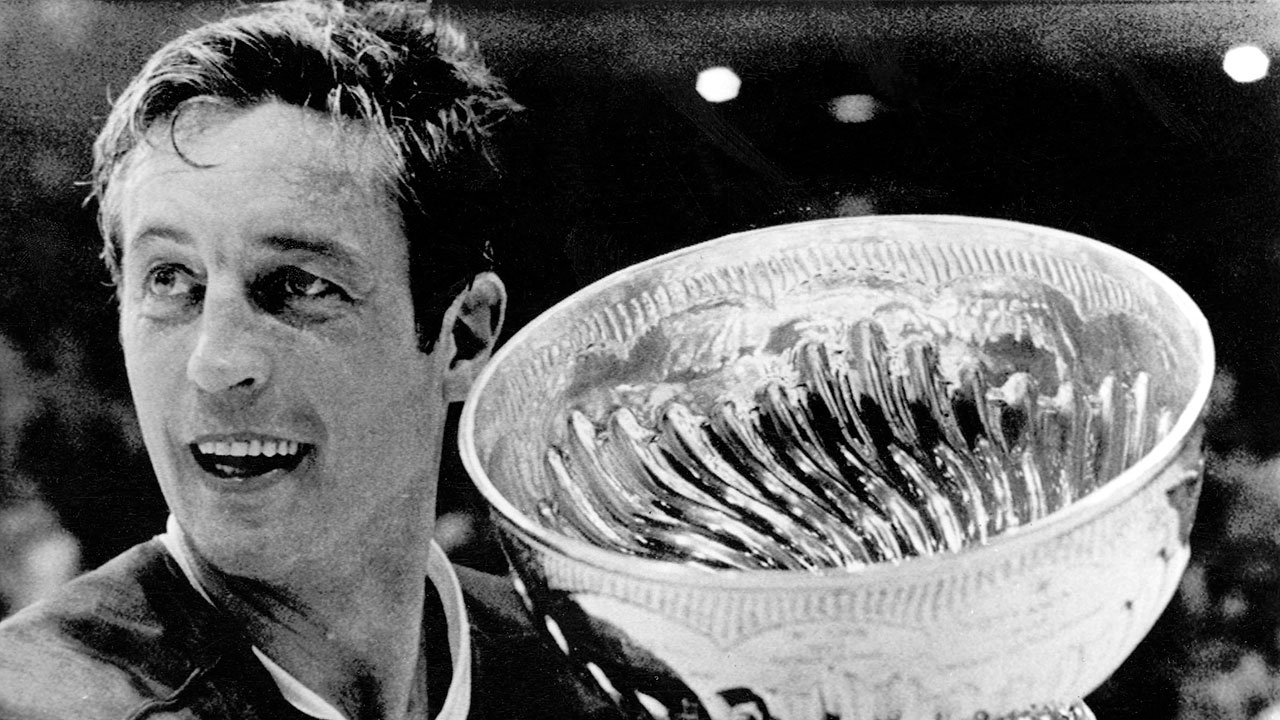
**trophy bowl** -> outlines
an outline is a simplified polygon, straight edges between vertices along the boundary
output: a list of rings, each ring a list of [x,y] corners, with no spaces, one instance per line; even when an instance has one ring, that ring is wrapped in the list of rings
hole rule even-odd
[[[749,231],[692,246],[619,271],[572,295],[514,334],[477,379],[462,415],[459,436],[464,465],[490,505],[520,593],[553,642],[625,709],[657,718],[910,719],[1089,715],[1079,701],[1112,673],[1150,629],[1174,593],[1185,564],[1201,479],[1202,417],[1215,365],[1207,321],[1183,290],[1151,266],[1110,246],[1065,232],[1007,221],[945,216],[875,216],[807,222]]]

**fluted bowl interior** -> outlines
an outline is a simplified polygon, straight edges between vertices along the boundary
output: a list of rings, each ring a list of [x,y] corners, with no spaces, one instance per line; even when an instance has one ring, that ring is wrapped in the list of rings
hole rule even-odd
[[[571,296],[518,332],[497,354],[471,391],[459,430],[464,463],[496,514],[519,578],[567,652],[573,644],[554,619],[567,599],[602,594],[634,602],[603,578],[694,588],[705,597],[734,593],[871,591],[899,581],[978,572],[985,560],[1046,547],[1134,500],[1173,464],[1197,465],[1199,421],[1213,373],[1212,343],[1204,318],[1181,289],[1149,265],[1107,245],[1060,231],[1004,221],[942,216],[888,216],[820,221],[760,229],[697,245],[620,271]],[[643,635],[610,626],[645,656],[667,660]],[[705,707],[710,693],[686,669],[679,672]],[[1176,507],[1152,537],[1190,520]],[[876,690],[878,712],[902,714],[902,706]],[[974,702],[1005,702],[976,689]],[[1143,611],[1159,613],[1168,593]],[[1105,572],[1106,557],[1089,562]]]

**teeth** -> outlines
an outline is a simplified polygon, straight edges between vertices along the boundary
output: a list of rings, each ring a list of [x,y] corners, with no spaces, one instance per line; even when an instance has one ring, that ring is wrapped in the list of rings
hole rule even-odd
[[[248,441],[209,441],[198,443],[197,448],[201,454],[235,457],[277,456],[296,455],[300,447],[299,442],[288,440],[268,440],[255,439]]]

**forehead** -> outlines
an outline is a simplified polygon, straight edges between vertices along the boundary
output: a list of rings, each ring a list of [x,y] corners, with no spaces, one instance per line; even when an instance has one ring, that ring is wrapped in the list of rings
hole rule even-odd
[[[206,205],[211,211],[250,214],[255,208],[264,213],[276,213],[315,223],[369,221],[354,215],[378,214],[399,216],[391,191],[393,162],[387,145],[372,131],[355,121],[339,121],[308,109],[272,102],[247,109],[230,108],[203,101],[186,106],[171,122],[157,123],[121,166],[113,183],[114,205],[127,244],[129,226],[177,201],[185,213]]]

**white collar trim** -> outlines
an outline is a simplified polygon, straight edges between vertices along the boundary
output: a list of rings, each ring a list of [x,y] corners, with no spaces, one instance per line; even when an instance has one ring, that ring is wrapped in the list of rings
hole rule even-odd
[[[465,720],[470,708],[471,682],[471,654],[470,629],[461,587],[452,565],[439,545],[433,541],[429,551],[427,577],[439,594],[444,610],[453,668],[448,693],[435,720]],[[272,677],[285,700],[301,712],[318,720],[348,720],[339,710],[279,666],[255,646],[252,651]],[[170,515],[166,524],[166,532],[157,537],[177,563],[191,586],[210,604],[215,603],[197,581],[183,533],[174,516]]]

